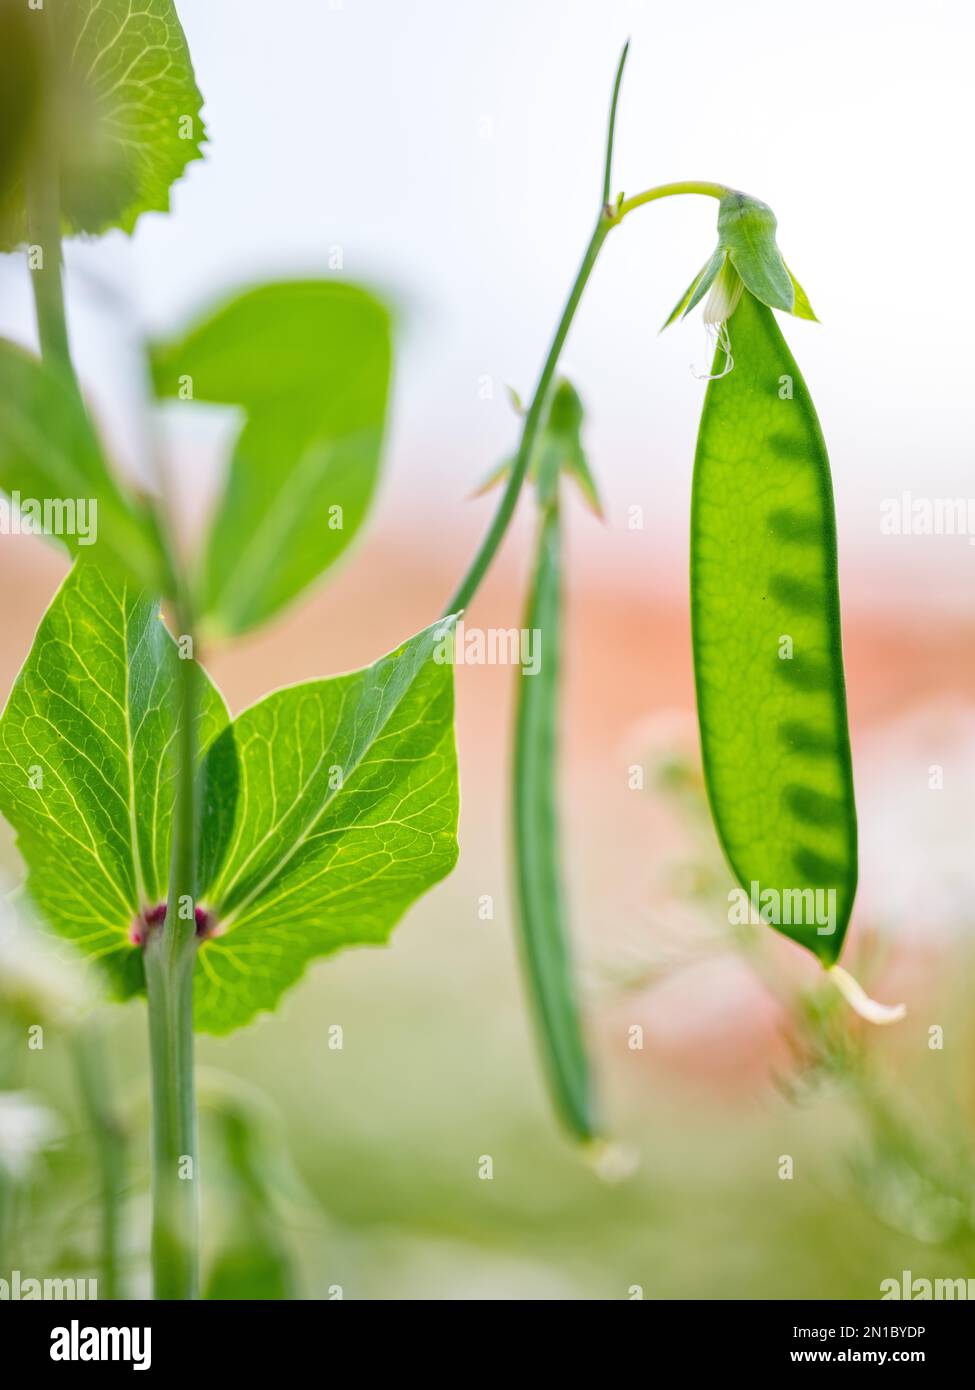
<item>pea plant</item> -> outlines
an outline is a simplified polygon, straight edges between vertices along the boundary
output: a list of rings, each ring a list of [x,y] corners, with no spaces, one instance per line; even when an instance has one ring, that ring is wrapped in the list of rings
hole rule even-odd
[[[694,469],[691,530],[691,586],[693,645],[702,756],[714,828],[756,924],[768,924],[813,952],[856,1012],[874,1023],[896,1022],[905,1010],[875,1002],[838,962],[853,905],[857,875],[856,821],[841,646],[835,518],[828,456],[812,400],[771,310],[815,320],[808,298],[776,246],[776,217],[765,203],[724,185],[702,181],[670,182],[628,197],[611,195],[614,133],[628,44],[623,48],[613,89],[601,197],[596,222],[545,360],[495,519],[468,576],[448,607],[462,610],[498,547],[526,476],[535,476],[541,517],[537,559],[526,619],[543,634],[544,679],[519,687],[512,799],[517,897],[525,969],[555,1103],[571,1134],[588,1145],[599,1135],[591,1072],[574,985],[559,862],[555,787],[560,613],[560,534],[558,482],[561,471],[573,477],[598,515],[598,496],[581,442],[582,407],[575,389],[555,378],[563,345],[601,249],[611,231],[638,208],[671,196],[695,194],[718,200],[718,246],[664,323],[665,328],[707,299],[703,315],[717,342],[705,399]],[[757,537],[753,548],[740,545],[742,536]]]
[[[173,0],[46,1],[37,7],[3,6],[5,68],[18,75],[0,181],[0,247],[27,250],[41,355],[0,342],[0,485],[34,529],[61,537],[74,562],[43,618],[0,722],[0,810],[16,832],[30,900],[50,929],[93,960],[117,999],[146,995],[151,1076],[154,1294],[192,1299],[199,1288],[194,1031],[227,1034],[275,1007],[312,961],[346,946],[382,944],[408,908],[455,866],[459,802],[451,645],[509,526],[525,479],[535,482],[539,530],[524,624],[542,635],[540,670],[519,676],[511,803],[515,895],[527,989],[558,1114],[576,1140],[597,1147],[602,1135],[573,968],[562,879],[557,792],[562,583],[560,484],[563,472],[601,509],[582,443],[583,406],[572,384],[556,375],[562,349],[604,241],[634,210],[664,197],[698,193],[719,200],[719,247],[670,318],[689,312],[711,290],[705,315],[718,336],[695,467],[692,542],[694,644],[702,743],[714,824],[739,881],[794,903],[827,891],[837,903],[827,925],[758,905],[763,919],[815,952],[854,1003],[877,1019],[888,1017],[836,965],[856,886],[856,835],[840,644],[835,530],[827,456],[811,400],[770,311],[813,312],[776,248],[774,216],[763,203],[715,183],[671,183],[628,197],[611,195],[614,130],[626,49],[616,74],[596,223],[524,415],[516,453],[494,475],[502,494],[484,541],[440,617],[362,670],[278,689],[233,717],[203,665],[208,644],[232,641],[277,617],[335,564],[363,524],[379,477],[390,377],[389,312],[369,290],[327,278],[264,284],[237,292],[173,336],[146,345],[145,378],[155,401],[234,406],[242,420],[209,531],[188,557],[165,465],[154,456],[155,486],[141,491],[116,475],[79,384],[64,314],[61,237],[133,229],[143,213],[168,211],[171,185],[203,151],[202,101]],[[98,528],[71,525],[86,500]],[[733,541],[742,535],[766,538],[747,553]]]
[[[152,1082],[155,1292],[159,1297],[192,1297],[197,1288],[196,1122],[193,1077],[193,1029],[225,1034],[272,1008],[313,958],[348,944],[382,942],[407,907],[455,864],[458,798],[450,665],[430,659],[446,628],[439,621],[363,671],[281,689],[233,720],[200,661],[200,640],[231,639],[273,616],[337,559],[363,520],[378,476],[390,371],[390,318],[375,296],[350,285],[319,281],[263,285],[241,293],[146,355],[155,397],[233,404],[244,418],[211,528],[199,555],[185,565],[164,473],[156,494],[145,497],[116,479],[77,384],[62,301],[60,235],[132,227],[142,212],[167,208],[170,183],[201,150],[200,98],[182,31],[170,0],[135,11],[123,0],[55,6],[19,16],[12,29],[22,63],[36,75],[37,98],[4,199],[6,247],[28,243],[42,357],[0,344],[0,483],[27,517],[34,498],[45,517],[57,499],[88,499],[98,532],[59,528],[77,558],[41,623],[0,725],[0,807],[17,834],[30,898],[52,928],[98,962],[116,996],[147,995]],[[193,138],[174,143],[175,125]]]

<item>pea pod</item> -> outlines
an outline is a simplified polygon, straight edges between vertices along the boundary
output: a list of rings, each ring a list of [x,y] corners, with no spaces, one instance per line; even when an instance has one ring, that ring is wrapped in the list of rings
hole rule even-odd
[[[725,328],[706,395],[695,460],[692,504],[691,573],[693,650],[704,770],[714,822],[726,856],[739,882],[764,919],[832,967],[839,955],[853,905],[857,881],[857,830],[841,643],[835,515],[828,458],[819,422],[805,383],[769,307],[745,289]]]
[[[546,490],[549,499],[543,502],[533,580],[526,608],[525,625],[541,644],[541,659],[537,674],[519,673],[514,755],[513,810],[516,882],[521,954],[545,1066],[556,1108],[569,1133],[586,1143],[595,1137],[591,1075],[582,1032],[566,924],[559,846],[556,775],[558,735],[558,698],[561,628],[561,532],[556,473]]]

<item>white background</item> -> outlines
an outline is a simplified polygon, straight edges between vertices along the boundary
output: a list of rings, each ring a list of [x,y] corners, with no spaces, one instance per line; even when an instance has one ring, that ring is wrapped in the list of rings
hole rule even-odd
[[[498,0],[477,5],[437,0],[177,0],[203,93],[211,144],[174,193],[174,217],[146,216],[134,236],[69,248],[74,335],[83,371],[104,408],[117,385],[113,339],[118,323],[91,292],[92,278],[121,292],[131,314],[156,330],[174,325],[229,287],[267,275],[326,272],[329,247],[342,246],[345,276],[383,286],[400,307],[397,402],[384,505],[405,516],[416,506],[449,530],[469,489],[511,444],[515,429],[502,384],[530,390],[596,212],[609,89],[621,42],[633,37],[620,114],[614,187],[629,192],[673,178],[712,178],[764,198],[778,214],[780,245],[823,322],[784,324],[818,407],[833,459],[847,595],[860,602],[875,590],[968,605],[975,550],[958,538],[891,543],[879,535],[880,502],[906,488],[925,496],[969,494],[975,438],[969,280],[973,264],[972,7],[965,3],[698,3],[681,7],[626,0]],[[642,210],[610,238],[564,357],[589,408],[591,457],[617,528],[634,500],[650,509],[660,553],[681,568],[691,463],[703,385],[688,370],[708,361],[699,315],[658,337],[660,322],[713,247],[716,203],[683,197]],[[1,327],[23,337],[32,335],[25,269],[9,256],[0,271]],[[496,385],[493,401],[479,398],[484,376]],[[125,420],[115,420],[116,438],[128,450]]]

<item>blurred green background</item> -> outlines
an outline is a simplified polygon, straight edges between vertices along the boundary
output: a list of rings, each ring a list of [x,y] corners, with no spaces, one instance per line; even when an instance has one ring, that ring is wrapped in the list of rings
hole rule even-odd
[[[566,810],[581,962],[613,1153],[599,1166],[583,1160],[556,1128],[538,1070],[511,934],[503,848],[505,703],[510,673],[470,667],[459,673],[465,804],[460,868],[401,923],[388,949],[350,952],[314,966],[277,1014],[226,1040],[199,1039],[206,1267],[212,1296],[404,1299],[579,1299],[650,1298],[878,1298],[882,1278],[969,1276],[975,1252],[971,1151],[974,1042],[966,991],[972,965],[967,923],[944,902],[925,939],[906,919],[880,927],[860,914],[846,962],[885,1000],[907,999],[908,1020],[887,1031],[859,1023],[801,952],[764,930],[727,927],[728,880],[704,811],[690,712],[671,707],[630,723],[612,713],[602,734],[587,725],[588,669],[612,682],[610,662],[595,667],[589,598],[579,607],[570,693]],[[2,1090],[50,1113],[18,1180],[10,1169],[17,1122],[0,1107],[0,1155],[6,1151],[4,1269],[98,1277],[101,1205],[93,1120],[79,1100],[75,1043],[56,1002],[42,1052],[25,1048],[25,1026],[50,1006],[7,955]],[[126,1135],[119,1291],[149,1294],[145,1007],[139,1002],[97,1013],[111,1089],[103,1094]],[[342,589],[356,581],[357,560],[330,591],[222,673],[231,686],[266,678],[271,646],[286,667],[325,630],[340,649],[363,638],[341,630]],[[502,573],[485,602],[497,612],[515,600]],[[905,748],[904,723],[860,740],[866,751],[886,738]],[[901,851],[923,842],[924,824],[912,818]],[[479,920],[479,899],[494,896],[494,920]],[[944,1048],[929,1047],[931,1025],[943,1028]],[[643,790],[628,787],[634,766],[644,770]],[[792,1157],[794,1177],[781,1178],[783,1156]],[[663,657],[681,667],[681,643]],[[641,698],[627,685],[615,702]],[[488,1155],[494,1176],[478,1176]],[[22,1120],[21,1149],[32,1147]]]

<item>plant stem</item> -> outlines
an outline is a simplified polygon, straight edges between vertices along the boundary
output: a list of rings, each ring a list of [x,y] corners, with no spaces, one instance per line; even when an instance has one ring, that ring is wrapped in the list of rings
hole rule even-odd
[[[126,1136],[111,1099],[112,1085],[101,1032],[91,1023],[81,1027],[75,1036],[74,1050],[80,1092],[92,1133],[100,1177],[101,1217],[101,1242],[99,1271],[99,1299],[114,1300],[120,1296],[119,1246],[120,1228],[120,1194],[124,1183]]]
[[[195,947],[172,955],[167,942],[166,927],[151,932],[144,953],[148,1000],[152,1111],[152,1176],[153,1198],[152,1246],[153,1293],[156,1299],[194,1299],[198,1292],[198,1206],[196,1194],[196,1121],[193,1066],[192,993]]]
[[[705,196],[720,200],[731,191],[728,187],[714,182],[689,180],[655,186],[620,202],[613,214],[614,225],[621,221],[627,214],[639,207],[666,197],[689,194]]]
[[[615,223],[612,210],[607,206],[611,181],[614,137],[620,86],[629,48],[628,40],[619,59],[611,101],[600,210],[599,216],[564,308],[526,415],[517,453],[504,491],[488,532],[466,574],[444,610],[444,616],[466,609],[477,591],[499,547],[513,516],[520,491],[528,470],[536,437],[561,352],[583,293],[605,238]]]
[[[617,109],[623,74],[629,50],[629,38],[624,45],[619,60],[612,94],[608,127],[602,197],[604,207],[609,203],[611,186],[613,154]]]
[[[609,232],[620,223],[625,215],[639,206],[665,197],[688,193],[701,194],[721,199],[729,190],[721,184],[693,181],[660,185],[614,205],[610,201],[614,140],[620,87],[629,47],[628,41],[623,48],[616,73],[611,101],[599,216],[554,335],[526,415],[518,448],[505,488],[488,531],[471,565],[444,610],[444,616],[466,609],[475,595],[499,548],[513,516],[521,488],[528,472],[535,442],[563,346],[599,253]]]
[[[40,247],[42,262],[30,271],[30,275],[36,310],[41,357],[73,381],[74,373],[70,353],[63,296],[59,213],[55,180],[37,173],[31,182],[29,201],[29,234],[32,246]]]
[[[197,825],[196,789],[196,732],[198,675],[191,610],[186,594],[181,592],[175,600],[175,619],[181,646],[185,643],[188,655],[180,657],[178,689],[177,785],[173,824],[173,836],[168,907],[164,933],[170,959],[175,962],[189,945],[195,952],[196,934],[195,909]],[[184,910],[178,910],[181,899]]]
[[[196,857],[195,736],[197,679],[196,660],[193,656],[179,661],[176,803],[174,808],[171,874],[165,923],[148,934],[145,951],[151,1065],[153,1188],[152,1266],[154,1295],[158,1299],[195,1299],[198,1295],[199,1212],[192,1000],[197,946],[195,917]],[[177,603],[177,622],[181,637],[192,637],[186,605]]]
[[[152,1108],[153,1205],[152,1258],[154,1296],[158,1299],[195,1299],[199,1292],[199,1220],[197,1135],[194,1078],[193,981],[197,950],[195,911],[197,826],[196,761],[197,663],[194,654],[179,660],[176,800],[174,810],[170,887],[164,925],[149,931],[144,952],[148,1002]],[[192,623],[189,605],[182,594],[175,605],[180,639],[189,638],[192,652]]]
[[[526,475],[549,391],[562,349],[577,308],[604,240],[613,224],[602,211],[577,274],[551,344],[526,416],[518,449],[505,489],[490,527],[466,575],[444,610],[444,616],[466,609],[474,596],[496,553],[511,521],[522,484]]]
[[[45,363],[58,369],[74,382],[75,375],[70,353],[63,296],[60,197],[60,173],[56,145],[51,130],[54,115],[49,112],[42,118],[45,124],[33,155],[27,189],[28,234],[31,246],[41,249],[41,263],[29,271],[36,310],[40,350]],[[50,14],[44,16],[47,42],[50,43]]]

